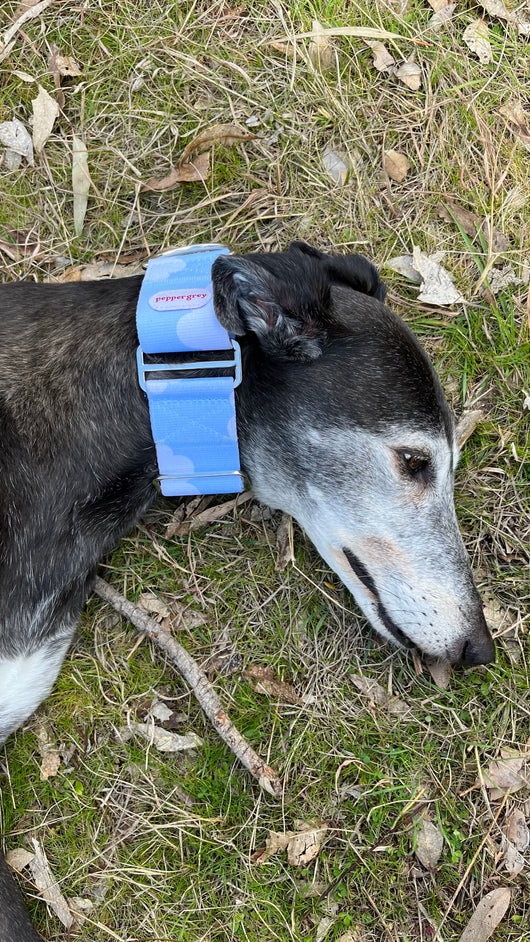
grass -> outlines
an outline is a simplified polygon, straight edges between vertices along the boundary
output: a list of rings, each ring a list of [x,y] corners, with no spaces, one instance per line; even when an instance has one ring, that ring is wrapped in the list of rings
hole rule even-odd
[[[417,245],[427,252],[441,251],[468,304],[449,312],[418,304],[416,290],[387,270],[390,301],[419,334],[437,366],[456,414],[478,403],[486,417],[465,447],[457,478],[457,509],[481,594],[503,611],[496,665],[454,675],[447,691],[376,638],[300,531],[296,531],[296,567],[275,571],[277,517],[247,504],[238,514],[187,538],[163,539],[174,502],[161,502],[105,563],[103,573],[133,600],[147,589],[204,615],[204,624],[177,628],[179,637],[201,663],[227,650],[239,669],[214,676],[222,700],[239,729],[285,778],[285,795],[279,803],[262,794],[211,731],[185,685],[159,657],[101,604],[91,601],[55,691],[38,713],[6,746],[1,765],[6,844],[14,848],[36,835],[66,896],[89,898],[95,907],[74,933],[78,940],[293,940],[321,938],[329,917],[328,942],[424,942],[446,915],[441,937],[456,942],[482,894],[500,885],[512,888],[512,905],[494,937],[499,942],[522,942],[528,938],[528,865],[514,878],[504,871],[500,831],[511,808],[528,808],[528,790],[509,798],[503,811],[476,782],[478,770],[506,749],[527,744],[530,703],[528,676],[529,415],[522,410],[530,381],[526,302],[530,237],[528,153],[498,111],[511,98],[527,101],[528,61],[523,40],[501,20],[490,21],[494,62],[483,66],[461,41],[464,28],[483,11],[471,4],[459,4],[451,23],[436,33],[428,27],[432,11],[426,3],[262,2],[102,2],[82,5],[55,3],[25,25],[9,57],[0,64],[0,120],[29,120],[37,86],[19,77],[22,71],[53,92],[45,61],[52,43],[81,63],[82,76],[64,81],[66,105],[35,168],[1,173],[0,239],[12,241],[11,225],[41,245],[34,257],[0,257],[3,278],[58,278],[67,265],[153,252],[192,241],[221,240],[240,250],[282,248],[299,236],[323,248],[363,251],[381,264]],[[296,60],[269,45],[308,30],[316,16],[324,26],[353,25],[391,30],[398,38],[388,45],[396,59],[412,55],[422,69],[423,87],[413,93],[395,78],[373,70],[371,51],[360,38],[338,38],[336,67],[323,75],[310,63],[307,41],[298,41]],[[163,176],[196,133],[214,122],[244,122],[256,118],[259,140],[233,148],[216,148],[208,181],[159,194],[140,194],[139,183],[156,173]],[[504,231],[511,245],[503,257],[523,279],[493,299],[474,289],[495,262],[486,243],[438,217],[437,204],[452,199]],[[203,748],[180,757],[165,757],[135,740],[119,743],[114,730],[144,714],[156,694],[178,714],[177,731],[195,730],[204,740]],[[258,868],[251,860],[270,832],[293,829],[297,819],[328,823],[328,841],[314,861],[297,870],[280,853]],[[72,236],[71,132],[86,140],[93,186],[82,237]],[[241,671],[252,662],[269,665],[304,697],[303,705],[289,706],[254,692]],[[443,856],[431,874],[414,859],[420,809],[427,810],[446,838]],[[410,704],[412,718],[400,721],[360,693],[353,678],[362,673]],[[326,145],[349,157],[353,168],[346,186],[335,187],[321,165]],[[382,151],[391,147],[406,153],[413,167],[401,185],[385,180]],[[57,776],[40,781],[39,734],[62,749],[63,761]],[[66,940],[68,934],[40,901],[29,903],[45,940]],[[3,32],[17,4],[5,2]],[[317,898],[335,880],[333,893]]]

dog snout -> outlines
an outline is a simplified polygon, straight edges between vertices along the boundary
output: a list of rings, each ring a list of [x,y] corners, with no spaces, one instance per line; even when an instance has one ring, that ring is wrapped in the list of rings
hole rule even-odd
[[[483,633],[480,637],[468,638],[463,645],[455,660],[456,663],[466,667],[471,667],[488,664],[495,660],[495,646],[490,634]]]

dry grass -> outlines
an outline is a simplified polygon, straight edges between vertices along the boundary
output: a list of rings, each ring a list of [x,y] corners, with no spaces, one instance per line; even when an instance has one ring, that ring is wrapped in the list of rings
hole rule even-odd
[[[438,367],[456,411],[479,403],[487,417],[466,448],[456,484],[459,513],[481,592],[500,608],[498,664],[455,676],[443,692],[409,660],[378,641],[355,612],[353,602],[297,530],[296,567],[275,571],[277,517],[252,506],[206,530],[165,542],[163,532],[175,504],[161,503],[105,564],[104,573],[133,600],[148,589],[203,616],[203,625],[175,620],[180,639],[201,662],[225,659],[234,670],[215,674],[216,686],[239,728],[285,777],[285,798],[279,805],[259,792],[209,730],[185,686],[152,651],[97,602],[91,603],[55,692],[42,709],[8,744],[1,761],[7,846],[38,836],[66,895],[90,898],[96,906],[74,935],[81,940],[312,940],[330,916],[329,942],[351,930],[351,942],[427,942],[442,919],[444,942],[456,942],[481,895],[498,885],[512,887],[512,905],[494,939],[519,942],[528,939],[528,866],[515,878],[505,872],[500,846],[506,814],[515,806],[528,809],[528,790],[509,798],[502,812],[475,778],[504,747],[523,748],[528,738],[530,703],[528,680],[529,417],[523,413],[524,393],[530,392],[525,314],[530,236],[528,152],[498,110],[511,98],[527,101],[528,60],[523,39],[499,20],[490,22],[495,61],[484,66],[463,46],[462,31],[481,10],[460,4],[451,23],[437,33],[428,27],[432,9],[418,0],[400,4],[223,2],[88,2],[75,5],[58,1],[22,29],[10,56],[0,64],[0,121],[17,116],[28,127],[36,85],[19,76],[26,72],[52,92],[46,61],[52,42],[79,61],[83,75],[64,81],[65,110],[35,167],[11,174],[1,167],[0,240],[12,241],[11,226],[39,246],[33,255],[0,255],[4,279],[61,277],[68,264],[137,257],[191,241],[223,241],[238,249],[278,249],[299,236],[323,248],[361,250],[381,264],[417,245],[429,252],[440,250],[469,303],[457,313],[418,306],[415,290],[394,274],[389,279],[391,302],[417,329]],[[413,56],[422,69],[422,88],[414,93],[393,77],[374,71],[371,51],[360,38],[335,38],[335,65],[324,75],[311,63],[308,40],[295,40],[317,15],[325,26],[350,25],[389,30],[399,37],[387,44],[396,58]],[[159,194],[139,192],[142,180],[167,173],[195,133],[216,122],[234,122],[244,128],[249,118],[260,138],[234,148],[216,147],[208,180]],[[493,222],[511,241],[504,255],[524,281],[491,303],[475,290],[496,260],[492,250],[438,217],[437,204],[450,198]],[[206,742],[194,756],[164,758],[139,742],[118,743],[114,729],[144,715],[155,694],[172,706],[178,731],[194,729]],[[291,830],[296,819],[327,821],[330,838],[316,860],[299,872],[279,854],[259,868],[251,860],[270,830]],[[73,238],[71,176],[72,131],[85,138],[93,183],[83,236]],[[285,705],[256,694],[241,674],[251,661],[270,665],[304,697],[302,706]],[[445,836],[445,851],[433,874],[421,869],[413,853],[419,810],[426,808]],[[411,705],[411,718],[401,721],[360,693],[352,677],[366,675]],[[44,735],[62,749],[63,763],[57,776],[40,782],[36,733],[44,725]],[[351,177],[344,187],[335,186],[322,167],[322,153],[327,145],[351,160]],[[391,183],[381,169],[384,149],[404,151],[413,167],[402,184]],[[32,908],[45,939],[64,940],[67,934],[38,901]],[[296,43],[296,57],[272,47],[270,41]],[[331,894],[319,902],[313,895],[344,874]],[[18,4],[4,2],[2,32]]]

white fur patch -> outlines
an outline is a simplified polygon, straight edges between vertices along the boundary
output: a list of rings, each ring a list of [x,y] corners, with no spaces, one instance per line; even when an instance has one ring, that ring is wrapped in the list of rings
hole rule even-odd
[[[29,717],[49,693],[58,674],[63,660],[71,641],[70,636],[61,640],[55,639],[29,655],[22,655],[14,659],[0,660],[0,744],[23,722]]]

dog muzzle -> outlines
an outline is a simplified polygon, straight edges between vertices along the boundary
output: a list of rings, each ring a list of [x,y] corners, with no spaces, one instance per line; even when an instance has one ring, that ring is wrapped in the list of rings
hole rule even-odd
[[[137,309],[137,328],[139,343],[137,358],[139,382],[147,396],[153,437],[155,443],[161,492],[167,496],[234,493],[244,489],[238,449],[234,390],[241,380],[241,355],[238,343],[219,323],[214,313],[211,268],[217,256],[230,253],[227,248],[217,245],[200,245],[174,250],[149,261],[140,292]],[[200,371],[208,371],[209,375],[201,377]]]

